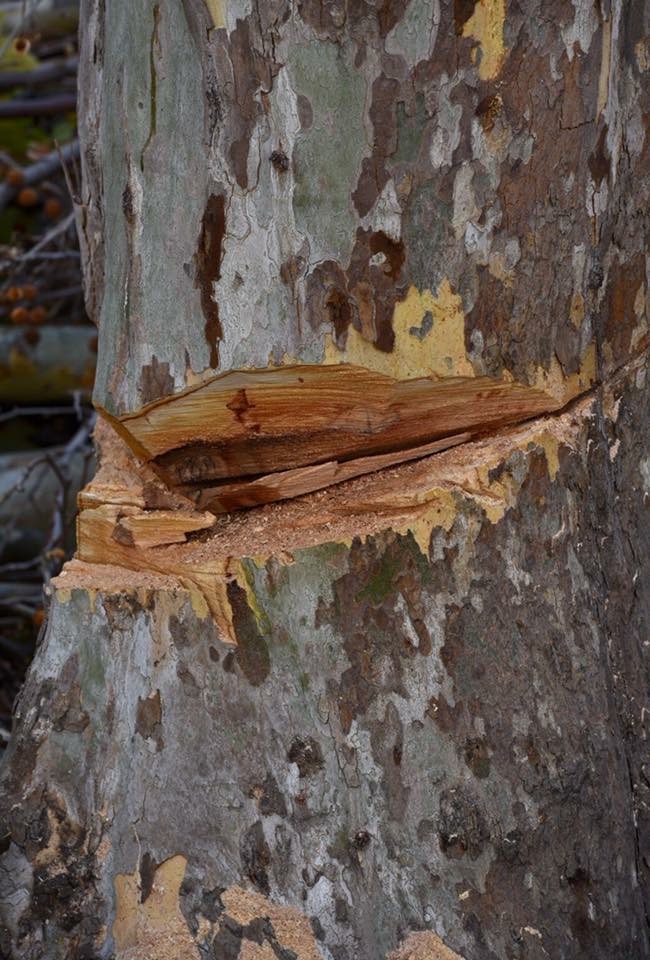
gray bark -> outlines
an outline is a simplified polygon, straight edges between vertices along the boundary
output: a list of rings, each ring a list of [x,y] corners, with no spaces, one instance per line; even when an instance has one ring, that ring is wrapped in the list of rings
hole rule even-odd
[[[104,412],[99,475],[82,495],[77,556],[53,584],[48,624],[21,698],[2,780],[2,948],[10,958],[203,958],[207,960],[450,960],[564,960],[650,957],[650,787],[647,742],[650,598],[647,237],[650,8],[645,4],[441,2],[149,3],[88,2],[84,10],[81,76],[84,189],[80,210],[89,308],[100,329],[96,401]],[[433,440],[450,403],[478,437],[433,456],[292,500],[218,517],[196,508],[216,475],[240,477],[267,459],[318,462],[350,425],[332,399],[336,376],[313,388],[338,367],[353,368],[345,390],[366,417],[377,376],[418,399],[393,423],[390,446],[422,429]],[[366,449],[350,428],[347,441],[361,457]]]

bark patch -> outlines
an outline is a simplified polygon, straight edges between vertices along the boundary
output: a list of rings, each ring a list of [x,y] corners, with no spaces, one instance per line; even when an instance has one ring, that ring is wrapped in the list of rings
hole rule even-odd
[[[373,343],[378,350],[391,353],[394,346],[395,336],[392,324],[395,304],[406,297],[406,286],[403,282],[403,270],[405,251],[402,241],[394,240],[381,231],[371,232],[359,227],[349,266],[346,271],[336,261],[326,261],[318,265],[309,278],[308,297],[311,324],[315,327],[326,321],[332,325],[335,342],[341,347],[345,345],[348,327],[352,324],[363,338]]]
[[[169,363],[159,361],[154,355],[150,364],[143,367],[141,373],[139,386],[143,404],[171,395],[174,391],[174,379],[170,372]]]
[[[617,363],[630,352],[639,320],[635,313],[635,304],[640,294],[645,302],[645,292],[641,289],[645,284],[645,256],[642,252],[625,263],[615,261],[610,270],[608,287],[605,301],[606,305],[604,329],[604,338],[608,348],[612,351],[612,356]]]
[[[270,889],[268,870],[271,860],[271,855],[269,847],[265,839],[261,821],[256,821],[245,833],[242,839],[240,851],[241,855],[242,866],[248,878],[260,892],[268,896]]]
[[[228,599],[232,608],[234,629],[239,641],[236,653],[237,662],[249,683],[253,686],[260,686],[270,673],[270,656],[266,642],[259,632],[255,618],[247,603],[246,592],[234,581],[228,584],[227,591]]]
[[[463,787],[460,786],[443,791],[440,800],[438,833],[441,851],[450,859],[459,859],[468,854],[473,861],[480,855],[490,838],[489,829],[476,799]]]
[[[462,36],[465,25],[472,17],[477,0],[454,0],[454,24],[457,35]]]
[[[591,175],[597,188],[599,190],[603,180],[608,179],[610,172],[610,159],[608,153],[606,141],[607,131],[606,124],[602,129],[597,143],[595,148],[588,160],[588,164]]]
[[[195,284],[200,292],[202,310],[205,318],[205,334],[210,350],[210,367],[217,368],[219,362],[218,343],[224,337],[219,315],[219,307],[213,296],[213,284],[220,279],[223,253],[223,239],[225,232],[225,201],[222,195],[210,195],[204,213],[195,260],[196,264],[196,277]]]
[[[311,776],[323,767],[324,763],[322,751],[320,746],[314,738],[310,737],[304,738],[297,737],[292,741],[287,755],[287,759],[298,766],[299,776],[303,778]]]
[[[148,698],[139,698],[138,702],[136,720],[136,730],[143,739],[152,739],[156,744],[156,751],[162,750],[164,743],[162,736],[162,706],[159,690]]]

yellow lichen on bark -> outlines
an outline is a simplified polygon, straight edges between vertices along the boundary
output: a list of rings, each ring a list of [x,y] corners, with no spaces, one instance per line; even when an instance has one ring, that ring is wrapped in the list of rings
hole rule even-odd
[[[445,277],[435,294],[430,290],[421,291],[411,286],[404,300],[396,304],[393,315],[394,347],[390,353],[380,351],[353,327],[349,328],[345,348],[341,351],[328,334],[326,345],[325,364],[349,363],[398,380],[407,380],[419,378],[474,377],[475,373],[465,351],[465,319],[460,296],[454,292],[449,281]],[[430,325],[428,329],[423,325],[430,317]]]
[[[209,12],[215,28],[222,28],[226,26],[226,21],[225,16],[227,0],[205,0]]]
[[[479,42],[481,50],[481,56],[478,70],[481,80],[488,80],[493,79],[498,75],[506,55],[506,51],[504,43],[504,28],[506,12],[505,5],[505,0],[478,0],[472,15],[466,22],[463,29],[463,36],[472,37]]]

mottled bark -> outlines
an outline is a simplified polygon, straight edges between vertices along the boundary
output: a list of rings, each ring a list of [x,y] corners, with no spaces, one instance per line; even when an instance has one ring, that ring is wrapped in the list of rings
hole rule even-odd
[[[255,5],[189,0],[141,4],[127,16],[118,4],[88,3],[82,71],[86,188],[83,216],[89,269],[88,307],[100,322],[100,356],[95,397],[140,455],[153,460],[171,483],[200,483],[414,446],[441,436],[512,422],[560,408],[594,380],[593,308],[608,267],[606,233],[622,168],[644,145],[639,112],[632,107],[642,85],[643,7],[622,17],[622,6],[558,3],[551,18],[540,18],[537,4],[507,9],[504,0],[449,4],[425,0],[397,4],[282,2]],[[631,117],[623,143],[623,105]]]
[[[647,233],[650,187],[647,118],[650,108],[650,7],[645,3],[412,0],[408,3],[192,0],[125,5],[88,0],[84,10],[82,98],[85,185],[80,210],[90,310],[99,323],[100,471],[80,499],[78,554],[53,585],[48,624],[21,698],[2,781],[1,949],[11,958],[204,958],[208,960],[554,960],[650,958],[650,759],[647,748],[650,597]],[[292,500],[216,516],[219,482],[406,449],[462,431],[467,436],[452,449]]]

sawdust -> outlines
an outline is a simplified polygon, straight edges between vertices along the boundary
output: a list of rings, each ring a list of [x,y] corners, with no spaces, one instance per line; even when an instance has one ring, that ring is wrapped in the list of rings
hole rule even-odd
[[[367,537],[387,528],[386,515],[391,515],[393,527],[402,518],[416,517],[426,501],[426,494],[433,486],[465,492],[468,475],[482,467],[494,465],[528,443],[540,445],[539,438],[544,434],[570,446],[591,403],[588,399],[563,416],[537,419],[532,424],[505,430],[497,436],[463,445],[413,463],[381,471],[288,501],[263,506],[217,518],[209,534],[199,534],[196,539],[179,547],[172,545],[158,549],[171,560],[175,555],[187,562],[200,564],[217,558],[288,554],[326,542],[347,542],[356,536]]]
[[[388,956],[386,960],[464,960],[459,955],[446,946],[442,940],[434,933],[430,931],[411,933],[400,947]]]
[[[268,917],[272,923],[276,938],[281,946],[295,953],[297,960],[323,960],[321,952],[317,948],[309,919],[295,908],[275,904],[256,892],[246,890],[238,886],[233,886],[224,892],[221,898],[228,915],[238,923],[244,926],[250,924],[255,918]]]
[[[383,470],[287,501],[262,506],[217,517],[210,530],[191,535],[188,542],[155,547],[155,552],[160,561],[159,569],[172,569],[180,564],[201,566],[233,557],[291,556],[294,551],[328,542],[348,542],[355,537],[367,537],[386,529],[389,514],[393,528],[402,520],[416,519],[428,502],[427,494],[433,487],[466,494],[468,478],[506,459],[510,454],[531,444],[547,449],[551,440],[555,450],[563,444],[572,445],[583,421],[591,409],[592,399],[587,397],[562,414],[539,418],[522,426],[505,429],[483,440],[469,442],[418,461]],[[129,502],[144,497],[143,490],[145,483],[164,491],[161,481],[141,472],[142,468],[125,443],[104,423],[98,433],[102,454],[100,471],[88,490],[81,497],[82,506],[102,502],[125,503],[121,491],[126,489]],[[137,576],[145,581],[148,575],[141,572]],[[178,509],[192,509],[184,503]],[[161,583],[158,574],[152,580]],[[124,482],[122,489],[116,481]],[[129,573],[129,581],[136,575]]]
[[[90,564],[75,558],[67,562],[58,576],[52,579],[51,586],[60,594],[68,593],[74,589],[80,589],[89,591],[108,590],[115,592],[145,592],[179,589],[179,582],[175,576],[132,570],[112,564]],[[65,600],[65,595],[58,598]]]

